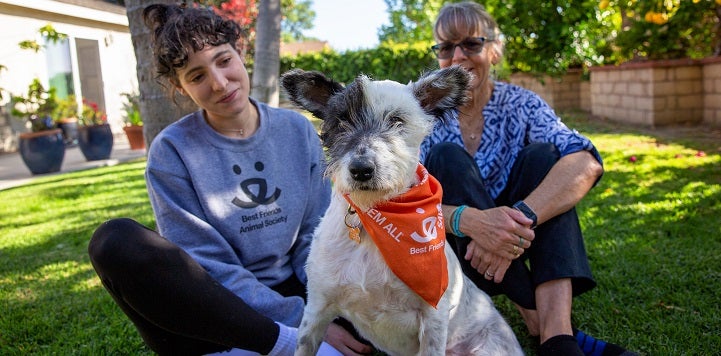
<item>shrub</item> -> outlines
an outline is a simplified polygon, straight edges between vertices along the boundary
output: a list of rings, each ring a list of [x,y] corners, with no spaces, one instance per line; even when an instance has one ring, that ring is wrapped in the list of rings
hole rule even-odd
[[[615,1],[603,0],[600,5],[603,16],[612,18],[619,31],[614,43],[615,53],[611,61],[616,62],[645,59],[654,60],[662,59],[701,58],[719,54],[720,29],[719,23],[721,12],[721,0],[669,0],[662,2],[653,1],[621,0]]]
[[[422,72],[432,69],[437,68],[437,61],[430,50],[431,42],[421,42],[413,44],[385,44],[373,49],[365,49],[354,51],[346,51],[341,53],[331,50],[315,53],[302,54],[295,56],[281,56],[281,73],[296,68],[307,70],[316,70],[332,76],[334,80],[343,83],[350,83],[357,75],[362,73],[379,80],[389,79],[403,83],[417,79]]]

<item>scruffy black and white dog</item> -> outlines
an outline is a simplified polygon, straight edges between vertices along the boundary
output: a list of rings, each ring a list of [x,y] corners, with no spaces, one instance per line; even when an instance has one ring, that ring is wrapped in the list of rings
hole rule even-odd
[[[432,128],[437,111],[462,104],[471,75],[457,66],[425,73],[415,82],[404,85],[391,81],[374,81],[362,75],[345,88],[318,72],[295,70],[283,74],[280,82],[292,101],[322,119],[321,138],[329,156],[327,174],[334,182],[332,201],[316,232],[306,267],[308,278],[308,301],[300,327],[296,355],[315,355],[329,323],[339,316],[350,320],[361,335],[378,348],[391,355],[523,355],[522,350],[510,327],[494,307],[490,298],[463,275],[457,258],[438,231],[443,225],[442,214],[426,216],[420,233],[403,232],[385,220],[376,209],[381,205],[407,193],[413,187],[432,179],[418,163],[420,143]],[[423,298],[389,268],[389,259],[369,235],[368,226],[376,223],[385,231],[391,243],[414,240],[427,244],[411,248],[410,255],[415,256],[437,249],[444,261],[442,279],[429,273],[425,278],[443,288],[435,301]],[[410,274],[426,267],[414,264],[411,258],[390,260],[401,268],[410,266]],[[358,219],[362,216],[371,218],[361,225]],[[414,208],[419,214],[427,209]],[[440,211],[440,199],[435,207]]]

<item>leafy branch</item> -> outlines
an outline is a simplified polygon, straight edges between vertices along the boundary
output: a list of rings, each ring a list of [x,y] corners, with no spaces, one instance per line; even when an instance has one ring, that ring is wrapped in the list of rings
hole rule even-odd
[[[39,29],[38,31],[45,40],[54,44],[58,43],[67,38],[67,34],[57,32],[52,25],[49,23]],[[40,45],[36,40],[26,40],[19,42],[20,49],[27,49],[32,50],[37,53],[45,46]]]

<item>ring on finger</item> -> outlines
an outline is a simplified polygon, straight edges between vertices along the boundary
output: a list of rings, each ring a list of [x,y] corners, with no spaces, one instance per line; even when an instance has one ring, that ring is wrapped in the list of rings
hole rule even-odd
[[[518,247],[521,247],[522,248],[524,244],[524,238],[520,236],[519,237],[519,242]]]
[[[494,274],[490,273],[488,269],[484,274],[489,277],[492,278],[494,277]]]
[[[513,245],[513,250],[512,254],[516,256],[518,255],[519,247],[515,245]]]

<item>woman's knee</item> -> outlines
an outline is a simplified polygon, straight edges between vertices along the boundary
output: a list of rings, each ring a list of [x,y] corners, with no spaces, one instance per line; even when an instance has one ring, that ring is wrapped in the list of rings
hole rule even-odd
[[[524,161],[532,165],[542,167],[548,167],[549,170],[560,158],[560,152],[554,144],[550,143],[534,143],[526,146],[518,156],[524,158]]]
[[[468,161],[470,157],[460,145],[448,142],[442,142],[431,147],[423,165],[430,170],[439,171],[445,170],[449,168],[458,167],[458,165]]]
[[[109,220],[101,224],[95,231],[89,242],[88,251],[91,260],[96,267],[108,263],[125,263],[124,259],[140,257],[137,248],[139,246],[138,241],[143,235],[147,233],[148,229],[134,220],[127,218],[118,218]]]
[[[431,149],[424,164],[430,174],[434,176],[441,184],[443,188],[443,203],[451,205],[466,205],[481,209],[491,208],[495,206],[493,199],[489,196],[478,167],[474,159],[459,145],[447,142],[434,145]]]
[[[533,143],[521,150],[516,161],[513,166],[509,178],[509,185],[514,186],[520,184],[523,186],[527,186],[532,190],[538,185],[560,158],[560,152],[554,144],[550,143]],[[524,197],[529,193],[522,189]]]

